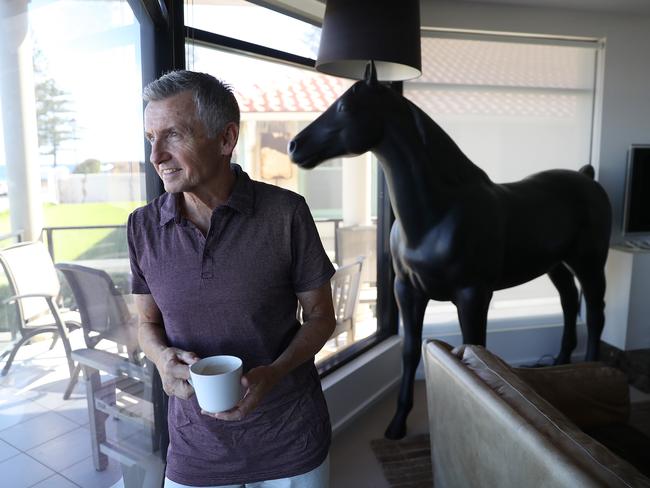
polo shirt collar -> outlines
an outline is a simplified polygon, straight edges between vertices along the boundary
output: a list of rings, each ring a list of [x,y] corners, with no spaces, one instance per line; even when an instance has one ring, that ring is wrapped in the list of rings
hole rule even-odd
[[[245,173],[239,164],[232,163],[231,167],[235,173],[236,178],[234,187],[228,200],[224,205],[229,207],[248,216],[253,213],[254,201],[254,187],[252,181],[246,172]],[[178,223],[181,219],[178,201],[180,194],[171,194],[167,193],[164,197],[160,212],[160,226],[163,226],[173,219]]]
[[[248,216],[252,215],[254,206],[254,187],[252,181],[246,172],[245,173],[239,164],[232,163],[231,166],[235,173],[236,179],[234,187],[228,200],[225,205]]]

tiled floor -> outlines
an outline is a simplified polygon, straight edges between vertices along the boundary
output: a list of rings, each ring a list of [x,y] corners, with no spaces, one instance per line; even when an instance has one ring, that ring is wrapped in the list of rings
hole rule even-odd
[[[0,379],[0,486],[10,488],[36,487],[41,488],[106,488],[123,486],[121,465],[111,460],[106,471],[98,472],[93,466],[87,404],[83,379],[79,381],[70,399],[64,401],[63,392],[68,383],[69,375],[60,343],[49,351],[50,340],[43,340],[22,347],[8,375]],[[81,336],[75,332],[73,336],[73,347],[81,347]],[[108,430],[112,429],[110,420]]]
[[[81,377],[70,399],[64,400],[62,395],[70,379],[62,346],[60,342],[50,351],[50,338],[43,334],[37,342],[22,347],[7,376],[0,378],[0,474],[0,487],[15,488],[42,487],[52,488],[65,487],[100,488],[124,487],[122,466],[111,459],[107,470],[99,472],[94,469],[91,450],[91,437],[84,383]],[[366,313],[358,315],[355,339],[366,337],[376,329],[376,320],[372,316],[370,308],[358,307]],[[113,420],[109,420],[106,425],[109,436],[119,430],[121,439],[130,434],[124,426]],[[345,334],[342,334],[338,345],[333,339],[326,345],[321,356],[325,357],[332,354],[340,347],[345,347]],[[71,333],[72,349],[84,347],[81,331]],[[139,440],[137,434],[130,437],[135,441]],[[4,343],[0,342],[0,348],[4,348]]]
[[[77,487],[97,488],[124,487],[121,465],[111,460],[106,471],[98,472],[94,469],[91,454],[87,407],[83,381],[79,382],[70,400],[63,400],[62,396],[69,378],[60,344],[49,352],[49,340],[23,347],[9,374],[0,380],[0,486],[10,488],[73,488]],[[394,409],[396,390],[390,392],[361,418],[334,439],[331,452],[332,487],[341,488],[380,487],[387,486],[379,465],[370,448],[370,440],[381,437]],[[416,396],[415,407],[409,419],[409,434],[427,432],[426,413],[426,401],[423,382],[416,382]],[[650,396],[631,387],[632,402],[649,401]],[[110,436],[118,430],[118,423],[110,420],[107,427]],[[74,346],[82,347],[78,341]]]

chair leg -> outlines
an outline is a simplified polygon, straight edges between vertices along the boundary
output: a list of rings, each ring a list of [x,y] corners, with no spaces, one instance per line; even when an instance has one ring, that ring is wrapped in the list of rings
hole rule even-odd
[[[40,330],[33,333],[27,334],[20,339],[14,346],[6,361],[5,365],[0,374],[2,376],[6,376],[13,362],[17,353],[21,346],[30,341],[34,336],[44,332],[48,332],[56,334],[56,332],[51,330]]]
[[[90,429],[93,464],[97,471],[104,471],[108,465],[108,456],[100,452],[100,445],[106,441],[106,427],[105,423],[108,416],[107,414],[98,410],[95,405],[95,393],[101,386],[100,371],[84,366],[84,376],[86,379],[86,393],[89,416],[89,425]]]
[[[59,338],[59,334],[55,333],[53,336],[51,344],[49,348],[49,350],[52,350],[55,346],[57,343]]]
[[[68,364],[70,375],[72,377],[75,369],[75,365],[72,359],[72,351],[69,339],[67,326],[63,319],[59,310],[54,301],[51,297],[47,297],[47,302],[56,324],[56,328],[63,344]]]
[[[78,379],[81,370],[81,366],[78,362],[71,377],[63,397],[66,401],[69,398],[77,383]]]

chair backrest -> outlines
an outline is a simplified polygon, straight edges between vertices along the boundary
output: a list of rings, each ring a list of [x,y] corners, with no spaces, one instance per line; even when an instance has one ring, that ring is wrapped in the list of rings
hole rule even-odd
[[[348,264],[337,269],[331,281],[333,302],[336,320],[339,322],[352,321],[357,300],[358,299],[363,257],[358,257],[355,262]]]
[[[342,227],[336,228],[336,258],[339,265],[342,266],[355,262],[359,256],[364,256],[366,265],[362,269],[361,283],[367,282],[374,286],[377,280],[376,268],[377,230],[375,225],[364,226],[354,225],[354,226]]]
[[[132,348],[138,345],[133,343],[134,337],[129,334],[128,327],[132,318],[125,301],[108,274],[102,270],[69,263],[59,263],[55,266],[63,273],[74,295],[79,311],[87,347],[92,348],[102,339],[107,339]]]
[[[4,249],[0,251],[0,259],[15,295],[42,294],[57,297],[60,291],[60,283],[54,264],[46,247],[42,242],[23,242]],[[19,313],[24,323],[49,312],[48,303],[42,298],[28,298],[17,302]]]

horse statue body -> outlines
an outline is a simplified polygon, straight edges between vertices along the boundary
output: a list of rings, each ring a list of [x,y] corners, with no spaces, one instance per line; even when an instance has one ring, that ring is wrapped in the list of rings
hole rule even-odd
[[[573,275],[580,281],[586,302],[588,335],[586,360],[596,360],[604,321],[605,267],[611,228],[611,207],[605,190],[594,180],[593,166],[586,165],[580,171],[558,170],[543,171],[515,183],[496,184],[466,157],[450,137],[418,107],[390,88],[377,82],[374,65],[369,65],[365,79],[357,82],[288,144],[291,160],[303,168],[312,168],[332,157],[361,154],[369,150],[377,156],[386,176],[390,200],[396,216],[390,235],[390,247],[395,273],[394,291],[404,326],[403,374],[396,412],[385,434],[390,439],[402,438],[406,432],[406,419],[412,407],[414,376],[421,357],[422,324],[428,299],[453,302],[456,306],[464,344],[485,345],[488,307],[494,291],[521,284],[546,273],[559,292],[564,319],[561,349],[555,363],[568,363],[576,344],[576,322],[579,309],[579,296]]]

